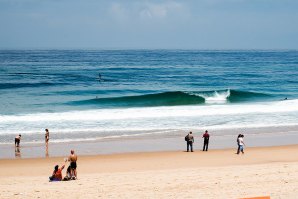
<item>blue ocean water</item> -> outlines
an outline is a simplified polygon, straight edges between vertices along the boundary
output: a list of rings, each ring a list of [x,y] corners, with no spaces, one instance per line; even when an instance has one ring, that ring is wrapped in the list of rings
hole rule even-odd
[[[159,50],[17,50],[1,51],[0,58],[0,143],[11,142],[11,137],[19,133],[26,134],[24,142],[43,142],[43,129],[50,128],[52,141],[61,142],[80,140],[93,140],[116,136],[129,136],[152,133],[160,134],[191,129],[216,129],[298,125],[298,51],[258,51],[254,50],[238,51]]]

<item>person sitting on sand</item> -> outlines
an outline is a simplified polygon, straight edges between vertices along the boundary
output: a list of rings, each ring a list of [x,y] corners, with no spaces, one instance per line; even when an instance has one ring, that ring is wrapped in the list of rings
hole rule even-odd
[[[15,137],[15,146],[18,147],[19,147],[21,138],[21,134],[19,134],[19,135]]]
[[[63,179],[63,181],[67,181],[71,180],[72,176],[71,175],[71,166],[69,165],[66,172],[66,175]]]
[[[63,166],[59,168],[59,165],[56,165],[54,168],[54,170],[52,176],[49,177],[50,181],[61,181],[62,179],[62,170],[64,169],[65,165],[63,165]]]
[[[77,156],[74,152],[74,150],[71,150],[71,154],[68,159],[69,162],[70,160],[71,174],[72,178],[75,179],[77,178],[77,173],[76,171],[77,165],[76,161],[77,163]]]

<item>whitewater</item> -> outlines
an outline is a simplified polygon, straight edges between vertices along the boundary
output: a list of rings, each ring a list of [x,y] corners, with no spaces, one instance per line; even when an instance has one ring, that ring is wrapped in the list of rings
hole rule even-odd
[[[51,129],[51,134],[64,135],[64,138],[57,139],[57,143],[63,141],[68,142],[72,140],[68,138],[73,136],[73,142],[77,139],[82,140],[93,140],[105,138],[114,135],[122,136],[133,135],[137,136],[143,133],[153,132],[158,133],[167,133],[181,130],[186,131],[190,129],[199,131],[205,129],[214,130],[230,128],[244,128],[265,127],[292,126],[298,125],[297,119],[298,115],[298,100],[283,100],[285,101],[251,103],[243,104],[210,104],[202,106],[170,106],[139,108],[113,109],[105,109],[76,111],[53,113],[45,113],[18,115],[12,115],[0,116],[1,136],[13,135],[17,132],[24,134],[43,134],[42,130],[45,126]],[[1,139],[4,144],[11,140]],[[41,137],[35,141],[42,141]]]

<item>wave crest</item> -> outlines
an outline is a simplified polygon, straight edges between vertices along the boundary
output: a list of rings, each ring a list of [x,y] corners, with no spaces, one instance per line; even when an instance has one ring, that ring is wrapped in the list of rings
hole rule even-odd
[[[204,98],[205,102],[205,103],[209,104],[220,103],[225,103],[227,102],[229,97],[230,97],[231,91],[230,93],[230,89],[229,89],[225,91],[218,91],[208,92],[200,94],[196,94],[199,96],[203,98]]]
[[[191,105],[202,104],[232,103],[238,102],[255,101],[270,97],[270,95],[261,93],[250,92],[244,91],[240,91],[227,89],[227,90],[210,91],[190,92],[185,92],[179,91],[158,93],[154,94],[149,94],[133,96],[116,97],[106,98],[98,98],[86,100],[78,101],[73,101],[69,103],[72,105],[78,106],[87,105],[93,105],[101,107],[141,107],[164,106]]]

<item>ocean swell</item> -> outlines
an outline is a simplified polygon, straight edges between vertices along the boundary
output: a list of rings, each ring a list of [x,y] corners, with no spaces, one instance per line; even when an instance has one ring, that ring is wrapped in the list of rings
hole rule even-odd
[[[233,103],[241,102],[254,101],[260,101],[272,97],[268,94],[260,93],[244,91],[240,91],[227,89],[228,90],[210,91],[199,91],[185,92],[181,91],[167,92],[153,94],[149,94],[133,96],[114,97],[108,98],[96,98],[85,100],[78,101],[74,101],[67,103],[76,106],[89,105],[96,105],[104,107],[142,107],[165,106],[190,105],[203,104]]]
[[[26,83],[22,82],[24,83],[0,83],[0,90],[5,89],[14,89],[30,87],[32,88],[39,87],[47,87],[52,86],[67,85],[67,83],[60,83],[42,82]]]

